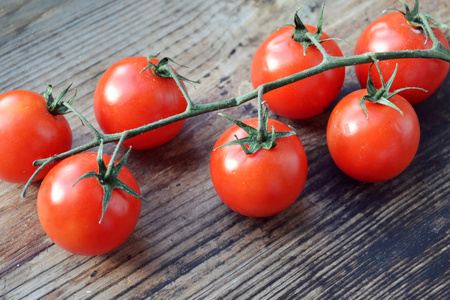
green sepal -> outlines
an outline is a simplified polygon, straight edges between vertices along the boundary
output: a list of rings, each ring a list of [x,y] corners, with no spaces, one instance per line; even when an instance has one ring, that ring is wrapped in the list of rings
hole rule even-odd
[[[104,192],[102,203],[102,214],[99,223],[101,223],[104,217],[112,195],[113,190],[116,188],[120,189],[133,196],[147,203],[147,200],[140,195],[135,191],[123,182],[117,178],[118,177],[128,158],[131,149],[131,147],[117,164],[114,164],[114,156],[107,167],[103,159],[103,141],[101,141],[97,154],[98,173],[94,171],[90,171],[80,177],[73,185],[74,186],[81,180],[88,178],[96,178],[102,187]]]
[[[276,132],[272,125],[271,130],[272,131],[268,131],[268,109],[266,109],[264,115],[262,122],[263,122],[263,132],[261,132],[256,128],[250,126],[241,121],[234,119],[220,113],[219,114],[235,124],[246,132],[249,136],[240,139],[235,136],[236,140],[231,141],[214,149],[215,150],[223,147],[235,145],[240,145],[244,152],[244,153],[248,155],[253,154],[262,149],[270,150],[276,146],[276,140],[285,137],[291,136],[296,134],[295,130],[283,132]]]
[[[311,39],[307,35],[309,32],[299,16],[298,13],[301,8],[296,10],[294,17],[294,30],[291,36],[293,40],[299,43],[303,46],[303,54],[306,55],[306,49],[310,46],[314,45]],[[325,40],[319,41],[322,36],[323,32],[322,33],[323,15],[324,5],[323,3],[321,10],[317,26],[317,33],[312,34],[317,41],[322,42]]]
[[[409,23],[415,27],[422,29],[426,37],[425,44],[427,44],[429,38],[429,34],[422,18],[422,14],[419,11],[419,4],[418,0],[415,0],[414,6],[412,10],[410,10],[409,6],[404,0],[400,0],[404,7],[405,12],[401,12],[405,17]],[[427,14],[423,16],[428,23],[433,22],[433,24],[429,24],[430,27],[435,28],[443,28],[450,29],[450,26],[443,24],[438,23],[431,15]]]
[[[47,89],[46,90],[43,94],[43,96],[47,105],[47,109],[51,114],[56,115],[60,115],[65,114],[71,112],[68,108],[63,105],[64,101],[63,101],[68,91],[72,85],[72,83],[65,89],[64,89],[56,99],[54,98],[52,93],[53,89],[52,85],[47,85]],[[71,105],[74,102],[77,92],[76,88],[73,96],[67,101],[65,102]]]
[[[377,60],[374,56],[373,58],[374,62],[369,68],[369,74],[367,82],[367,95],[363,96],[360,100],[360,105],[367,117],[368,120],[369,114],[365,102],[365,100],[390,107],[400,112],[403,117],[403,113],[400,108],[399,108],[389,100],[394,95],[405,90],[412,89],[416,89],[421,90],[427,92],[425,89],[416,87],[408,87],[399,89],[389,93],[389,89],[390,90],[398,70],[398,65],[397,63],[394,71],[392,75],[386,84],[384,80]],[[382,85],[380,89],[376,89],[372,77],[370,76],[371,72],[371,69],[374,64],[376,65],[380,78]]]
[[[95,178],[93,177],[97,178],[98,175],[97,172],[93,171],[90,171],[84,174],[79,178],[78,178],[72,186],[73,187],[80,181],[84,179],[91,178]]]
[[[323,24],[323,14],[325,2],[322,5],[320,14],[317,26],[317,31],[314,33],[310,33],[302,21],[298,14],[301,8],[297,9],[297,10],[294,16],[294,25],[289,24],[283,26],[291,26],[295,28],[291,36],[293,40],[299,43],[303,46],[303,55],[306,56],[306,50],[309,46],[313,46],[314,43],[309,35],[312,35],[314,39],[319,43],[322,43],[326,41],[335,40],[342,41],[351,44],[347,41],[342,39],[336,38],[329,38],[320,40],[323,34],[322,26]]]
[[[158,53],[154,55],[150,55],[147,57],[148,65],[139,73],[141,73],[147,70],[147,69],[151,69],[154,75],[164,78],[173,78],[168,69],[171,67],[167,64],[170,62],[174,63],[179,66],[182,67],[187,68],[186,66],[179,64],[172,59],[167,57],[162,58],[156,65],[150,61],[152,58],[156,58],[160,54],[158,51]],[[177,74],[177,77],[182,80],[189,83],[193,84],[194,83],[199,83],[199,81],[194,81],[187,78],[181,75]]]

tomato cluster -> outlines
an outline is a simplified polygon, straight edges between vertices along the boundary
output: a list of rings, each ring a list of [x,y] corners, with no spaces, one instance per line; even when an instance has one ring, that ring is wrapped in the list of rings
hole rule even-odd
[[[376,182],[388,180],[400,174],[411,163],[418,149],[420,134],[419,122],[413,106],[431,95],[442,84],[449,70],[449,63],[440,60],[411,58],[378,62],[377,69],[367,64],[355,66],[356,75],[363,88],[349,94],[339,101],[332,111],[327,126],[327,142],[331,157],[339,168],[350,177],[365,182]],[[44,230],[56,244],[73,253],[84,255],[97,255],[113,250],[125,241],[136,226],[141,208],[140,190],[137,182],[129,170],[111,156],[89,152],[75,155],[44,167],[34,179],[44,179],[40,187],[37,200],[38,215]],[[277,134],[291,131],[290,127],[274,119],[260,117],[238,122],[228,129],[218,138],[210,157],[210,170],[212,183],[220,199],[235,212],[252,217],[268,217],[285,210],[298,198],[305,184],[308,172],[306,153],[297,134]],[[101,77],[95,91],[93,107],[98,124],[105,134],[117,134],[182,113],[188,109],[188,103],[178,83],[165,74],[158,73],[159,60],[148,57],[129,57],[114,63]],[[63,115],[70,107],[59,98],[55,101],[50,94],[42,95],[26,90],[13,90],[0,95],[0,180],[21,183],[27,182],[37,168],[32,162],[71,150],[72,134],[69,124]],[[322,31],[320,19],[318,27],[302,24],[296,12],[294,27],[285,26],[270,34],[254,54],[251,69],[251,79],[255,88],[317,66],[322,63],[324,52],[333,57],[343,57],[336,42]],[[344,83],[345,67],[331,69],[265,93],[259,101],[266,101],[272,112],[280,116],[294,119],[309,118],[320,114],[335,100]],[[427,35],[427,31],[408,19],[411,14],[407,8],[407,14],[396,12],[387,14],[376,20],[363,31],[356,45],[354,54],[403,50],[431,49],[434,41]],[[148,149],[167,143],[179,133],[185,123],[181,120],[120,142],[126,147]],[[449,45],[439,28],[433,28],[433,32],[439,42],[448,49]],[[106,166],[111,161],[110,167],[119,166],[113,177]],[[392,78],[386,86],[383,78]],[[55,103],[61,106],[61,110],[54,109]],[[256,132],[255,137],[249,134],[250,129]],[[263,139],[257,133],[265,133]]]
[[[327,143],[332,158],[338,167],[350,177],[365,182],[378,182],[388,180],[400,174],[411,163],[418,149],[420,134],[418,118],[412,106],[430,96],[442,83],[448,72],[449,64],[441,60],[412,58],[383,61],[379,63],[379,68],[370,68],[370,64],[356,65],[355,70],[363,88],[343,97],[331,112],[327,128]],[[231,209],[248,216],[270,216],[278,212],[282,204],[283,209],[289,206],[292,189],[289,181],[277,171],[284,163],[276,151],[270,150],[264,161],[258,155],[251,159],[260,163],[249,171],[250,158],[242,159],[242,149],[235,147],[225,150],[219,149],[220,154],[213,152],[211,159],[211,176],[218,195]],[[294,39],[300,30],[314,35],[322,29],[296,22],[295,28],[288,26],[280,28],[266,38],[257,50],[253,58],[251,72],[252,83],[255,88],[263,84],[268,83],[319,65],[323,59],[323,55],[316,46],[307,43],[305,35],[302,43]],[[323,112],[337,96],[343,85],[345,74],[344,68],[337,68],[315,75],[268,92],[263,97],[273,112],[283,117],[296,119],[313,117]],[[407,20],[408,14],[394,12],[377,19],[362,32],[355,49],[355,55],[371,52],[428,49],[433,45],[422,28],[418,28]],[[383,78],[393,78],[383,95],[388,95],[388,103],[372,103],[364,98],[369,92],[365,89],[369,80],[373,88],[385,89]],[[340,49],[330,37],[322,32],[318,40],[329,56],[342,56]],[[219,138],[218,144],[227,142],[237,129],[235,125]],[[448,43],[440,29],[433,27],[433,32],[444,47],[449,48]],[[298,166],[294,164],[282,170],[297,172]],[[303,188],[304,181],[299,180],[297,188]],[[296,156],[284,154],[283,158]],[[403,89],[397,95],[394,90]],[[273,164],[279,166],[267,170]],[[290,175],[293,180],[298,175]],[[417,89],[405,89],[413,86]],[[276,195],[271,192],[278,191]]]
[[[44,230],[57,245],[73,253],[83,255],[96,255],[105,253],[114,249],[124,242],[132,232],[138,220],[141,208],[141,200],[121,189],[114,188],[105,203],[104,196],[106,192],[98,178],[81,178],[86,174],[93,172],[102,175],[96,153],[89,152],[75,155],[67,158],[58,163],[48,165],[40,171],[34,180],[44,179],[40,186],[37,201],[39,219]],[[94,98],[94,111],[100,128],[106,133],[118,133],[169,117],[182,112],[186,109],[186,101],[174,80],[157,76],[148,67],[150,63],[156,65],[159,61],[155,58],[149,60],[145,57],[130,57],[117,62],[105,71],[98,84]],[[0,179],[8,182],[25,183],[38,168],[32,164],[35,160],[44,159],[71,149],[72,143],[72,132],[66,118],[60,114],[51,112],[51,103],[42,95],[34,92],[22,90],[13,90],[0,95],[0,138],[11,142],[0,144]],[[148,149],[162,145],[175,137],[184,124],[184,120],[151,131],[123,142],[123,146],[138,149]],[[140,194],[138,183],[128,169],[123,168],[117,176],[118,187],[125,185]],[[104,154],[102,163],[108,163],[112,158]]]

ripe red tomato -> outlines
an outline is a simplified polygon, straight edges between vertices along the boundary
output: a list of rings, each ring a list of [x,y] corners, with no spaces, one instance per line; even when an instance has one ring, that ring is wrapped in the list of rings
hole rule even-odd
[[[147,57],[129,57],[114,63],[102,76],[96,88],[94,99],[94,113],[101,129],[106,133],[116,133],[135,128],[185,111],[187,104],[181,92],[173,79],[159,77],[153,74],[151,68],[140,73],[148,64]],[[147,149],[159,146],[169,141],[176,136],[181,129],[185,121],[183,120],[151,131],[125,141],[123,145],[127,148],[131,146],[135,149]],[[159,61],[154,58],[150,61],[155,64]]]
[[[330,153],[337,166],[350,177],[365,182],[379,182],[388,180],[400,174],[412,161],[417,151],[420,138],[420,130],[418,118],[414,110],[407,100],[400,96],[396,95],[388,99],[404,113],[403,117],[399,111],[385,105],[365,101],[369,118],[360,106],[360,99],[368,92],[363,89],[354,92],[343,98],[335,107],[331,113],[327,127],[327,142]]]
[[[321,113],[339,94],[345,79],[345,68],[338,68],[315,75],[264,94],[263,99],[268,102],[270,109],[278,115],[289,118],[297,119],[313,117]],[[274,81],[310,68],[320,64],[324,58],[316,46],[311,46],[306,49],[306,55],[303,54],[303,46],[291,38],[293,27],[287,26],[279,29],[271,34],[258,48],[253,58],[251,69],[251,78],[254,89],[262,84]],[[335,41],[331,40],[320,43],[331,56],[342,56],[342,52]],[[318,30],[314,27],[305,25],[309,32],[313,33]],[[323,32],[321,40],[331,38]]]
[[[398,12],[393,12],[385,15],[377,19],[368,26],[362,33],[357,42],[354,54],[357,55],[369,52],[379,52],[404,50],[430,49],[434,42],[429,38],[425,45],[426,37],[422,29],[415,27],[408,22],[402,13]],[[390,78],[398,63],[398,71],[395,79],[391,87],[391,92],[398,89],[406,87],[418,87],[427,90],[427,92],[415,89],[411,89],[400,92],[399,95],[405,98],[413,105],[421,102],[435,92],[444,81],[449,70],[450,64],[442,60],[434,59],[408,58],[410,59],[396,59],[378,62],[384,78]],[[361,86],[366,87],[370,64],[355,65],[356,74]],[[449,48],[448,42],[445,36],[439,28],[434,28],[433,31],[440,42],[447,48]],[[371,68],[371,75],[376,88],[380,88],[381,84],[380,77],[376,68]]]
[[[102,212],[103,189],[96,178],[85,178],[74,184],[81,176],[90,171],[98,172],[97,153],[81,153],[65,159],[53,168],[44,179],[38,192],[37,206],[40,223],[47,234],[58,246],[72,253],[80,255],[98,255],[111,251],[123,243],[133,231],[138,220],[141,208],[141,200],[119,189],[114,189],[107,210],[101,223],[99,224]],[[118,178],[135,191],[140,193],[138,184],[133,176],[127,168],[123,167]],[[106,165],[112,159],[107,155],[102,155]]]
[[[47,158],[56,154],[70,150],[72,143],[72,134],[70,126],[64,116],[51,114],[47,109],[47,105],[44,98],[41,94],[32,91],[22,90],[13,90],[0,94],[0,180],[16,183],[26,183],[37,168],[32,165],[34,160]],[[42,179],[54,165],[48,165],[35,177],[34,181]]]
[[[220,136],[215,145],[210,160],[210,170],[212,182],[219,197],[229,208],[243,215],[253,217],[265,217],[274,215],[288,208],[299,196],[304,186],[307,175],[307,158],[302,143],[296,135],[277,139],[277,145],[270,150],[262,149],[251,155],[245,154],[240,145],[227,146],[217,149],[216,148],[235,139],[235,135],[239,138],[249,136],[244,130],[235,125],[228,129]],[[274,126],[276,131],[292,131],[289,127],[278,121],[269,118],[268,127]],[[255,128],[259,120],[255,118],[243,122]]]

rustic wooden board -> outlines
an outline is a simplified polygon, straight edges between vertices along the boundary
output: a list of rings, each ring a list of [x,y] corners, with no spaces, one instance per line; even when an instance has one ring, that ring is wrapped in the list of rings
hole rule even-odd
[[[308,181],[300,197],[292,207],[276,216],[262,219],[247,218],[230,211],[215,194],[209,176],[209,155],[215,141],[228,123],[213,113],[189,119],[181,133],[170,143],[154,150],[133,152],[127,166],[136,175],[144,196],[151,202],[144,206],[137,226],[131,237],[114,252],[95,257],[76,256],[59,249],[45,234],[39,224],[35,201],[39,184],[32,185],[25,200],[19,197],[23,185],[0,182],[0,299],[139,299],[231,299],[449,299],[450,127],[450,81],[449,77],[437,93],[416,108],[420,120],[422,137],[417,156],[407,170],[395,179],[379,184],[360,183],[343,175],[331,160],[326,144],[325,127],[332,108],[340,98],[359,87],[352,68],[348,68],[346,82],[340,96],[324,114],[308,120],[294,121],[272,116],[295,127],[306,149],[309,165]],[[196,88],[188,87],[194,101],[205,103],[233,97],[251,90],[249,74],[252,54],[267,35],[281,25],[292,22],[293,13],[300,5],[304,23],[316,24],[321,2],[312,0],[246,1],[214,1],[192,0],[164,1],[74,1],[1,1],[0,11],[0,93],[19,88],[43,92],[46,83],[52,83],[58,93],[72,81],[78,92],[76,107],[95,125],[92,107],[93,92],[103,71],[114,62],[127,56],[146,55],[159,51],[190,68],[179,70],[184,76],[202,81]],[[401,7],[400,3],[389,0],[377,1],[338,0],[326,2],[324,29],[329,35],[345,39],[351,44],[340,43],[345,55],[351,55],[353,46],[363,27],[389,7]],[[450,2],[443,0],[421,2],[421,8],[441,22],[450,24]],[[73,115],[68,118],[74,132],[74,147],[90,140],[90,134]],[[256,103],[250,102],[240,107],[227,110],[227,114],[240,119],[256,116]],[[111,154],[113,146],[107,145],[106,150]]]

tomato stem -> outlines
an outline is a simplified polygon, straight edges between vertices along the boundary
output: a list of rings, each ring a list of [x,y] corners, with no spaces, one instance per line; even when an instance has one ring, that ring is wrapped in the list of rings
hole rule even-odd
[[[262,97],[264,93],[264,85],[262,85],[257,89],[258,91],[258,128],[257,141],[261,143],[265,141],[265,133],[267,129],[267,125],[265,121],[264,120],[263,105],[263,101]]]
[[[115,163],[114,163],[118,154],[120,148],[125,140],[127,133],[127,131],[124,131],[117,145],[116,146],[110,161],[108,165],[108,167],[105,173],[104,177],[107,182],[110,181],[113,175],[114,167]],[[131,148],[132,147],[128,148],[131,149]]]
[[[180,79],[178,74],[171,68],[168,66],[167,65],[167,69],[170,74],[175,81],[178,87],[182,93],[187,103],[187,110],[192,109],[190,110],[194,110],[196,107],[195,103],[192,101],[185,88]]]
[[[398,64],[396,64],[395,69],[393,73],[386,84],[382,74],[377,58],[372,55],[373,63],[369,68],[368,78],[366,86],[367,94],[360,99],[360,106],[364,111],[368,120],[369,114],[367,108],[365,104],[365,100],[375,103],[388,106],[400,112],[403,117],[403,112],[393,103],[389,99],[396,94],[402,91],[410,89],[418,89],[427,92],[426,90],[421,88],[415,87],[409,87],[401,88],[389,93],[389,89],[390,90],[397,73],[398,68]],[[372,79],[371,72],[371,68],[375,65],[378,71],[378,72],[382,86],[377,90]]]
[[[71,103],[65,102],[63,102],[62,105],[75,114],[79,119],[83,125],[87,126],[90,131],[92,132],[96,139],[100,140],[102,136],[102,134],[97,130],[95,128],[88,120],[71,105]]]
[[[379,61],[403,58],[422,58],[437,59],[450,62],[450,50],[444,47],[437,39],[428,21],[427,17],[419,13],[419,17],[424,23],[423,27],[433,42],[432,48],[424,50],[406,50],[385,52],[369,53],[344,57],[336,56],[330,56],[322,47],[319,40],[312,34],[306,33],[316,47],[320,50],[323,55],[323,60],[319,65],[289,76],[265,84],[248,93],[235,97],[217,102],[201,104],[195,104],[189,96],[184,86],[181,82],[185,78],[176,74],[167,64],[167,69],[165,69],[177,84],[184,96],[188,105],[184,112],[153,122],[131,130],[127,130],[126,135],[128,139],[155,129],[202,114],[238,106],[255,98],[259,98],[262,107],[262,95],[266,93],[289,84],[320,73],[333,69],[356,65],[364,64],[373,62],[375,58]],[[41,166],[36,172],[42,170],[43,166],[100,145],[101,141],[104,143],[117,142],[123,137],[124,133],[104,134],[95,129],[83,116],[72,107],[70,103],[63,102],[63,105],[75,113],[82,123],[86,125],[94,135],[94,139],[82,145],[65,152],[53,156],[45,159],[35,160],[34,166]],[[30,180],[26,185],[21,195],[25,195],[26,189],[29,185]],[[259,109],[259,118],[262,114],[262,109]],[[37,172],[31,177],[34,178]]]
[[[374,97],[377,99],[379,99],[385,94],[386,90],[384,87],[382,87],[378,90],[377,91]]]
[[[25,184],[21,194],[22,199],[23,198],[25,198],[27,189],[31,184],[35,177],[48,165],[54,162],[55,161],[51,158],[47,158],[49,159],[45,159],[43,162],[32,175]],[[55,160],[56,162],[56,159]]]
[[[303,48],[303,54],[306,55],[306,49],[310,46],[314,44],[319,41],[323,33],[322,30],[323,19],[324,3],[322,5],[320,14],[317,26],[317,30],[314,34],[310,33],[302,21],[298,14],[300,7],[296,12],[294,16],[294,30],[291,37],[294,41],[300,43]]]
[[[67,107],[63,107],[65,103],[72,104],[75,99],[77,93],[76,88],[74,95],[67,101],[63,101],[65,96],[72,85],[72,82],[66,89],[65,88],[56,99],[54,98],[52,93],[53,89],[53,85],[48,85],[46,90],[43,94],[45,101],[47,105],[47,109],[51,114],[56,115],[60,115],[68,113]]]
[[[258,119],[258,126],[266,129],[261,132],[260,130],[249,125],[243,122],[226,116],[222,114],[219,114],[232,122],[246,132],[249,135],[241,139],[236,136],[236,139],[225,144],[220,146],[214,150],[224,147],[234,145],[240,145],[245,154],[249,155],[257,152],[262,149],[270,150],[276,146],[276,140],[282,138],[290,136],[296,134],[294,130],[288,131],[276,131],[272,125],[270,133],[267,129],[268,125],[268,109],[266,108],[263,115],[262,119]],[[261,133],[263,136],[261,141],[258,140],[258,137]]]
[[[314,67],[269,83],[264,84],[264,93],[271,91],[289,84],[323,72],[332,69],[368,63],[372,63],[374,55],[379,61],[403,58],[426,58],[439,59],[445,61],[450,62],[450,50],[440,45],[435,43],[431,49],[423,50],[406,50],[385,52],[369,53],[344,57],[339,57],[331,56],[318,65]],[[258,97],[258,88],[250,92],[233,98],[212,103],[198,104],[194,104],[194,109],[190,108],[183,112],[136,128],[128,131],[128,139],[152,130],[183,120],[203,114],[228,108],[236,107]],[[54,159],[62,159],[90,148],[99,145],[99,139],[57,155]],[[120,139],[122,133],[108,134],[99,133],[105,143],[116,142]],[[35,165],[40,165],[48,159],[41,159],[34,162]]]
[[[124,132],[116,147],[113,155],[107,167],[103,158],[103,140],[100,140],[100,143],[97,155],[98,172],[92,171],[87,172],[77,179],[73,185],[74,186],[80,181],[89,178],[93,178],[97,179],[103,190],[102,213],[99,222],[100,225],[104,217],[114,189],[120,189],[133,196],[140,199],[145,202],[148,202],[141,195],[123,182],[118,178],[121,171],[125,164],[131,150],[131,147],[117,164],[115,163],[118,152],[124,141],[126,136],[126,132]]]

